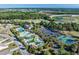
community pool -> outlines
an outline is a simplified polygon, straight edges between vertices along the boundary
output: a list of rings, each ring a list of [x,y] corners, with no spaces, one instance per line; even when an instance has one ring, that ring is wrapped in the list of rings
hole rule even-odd
[[[41,31],[46,34],[52,35],[58,39],[60,41],[66,44],[73,44],[77,41],[74,40],[76,39],[71,36],[67,36],[54,31],[54,30],[43,27]]]
[[[40,40],[39,36],[35,35],[34,33],[30,33],[30,32],[24,30],[24,28],[20,27],[15,29],[17,30],[16,31],[20,32],[19,33],[19,37],[25,37],[25,43],[29,45],[33,45],[32,44],[39,46],[41,46],[45,43],[41,40]]]

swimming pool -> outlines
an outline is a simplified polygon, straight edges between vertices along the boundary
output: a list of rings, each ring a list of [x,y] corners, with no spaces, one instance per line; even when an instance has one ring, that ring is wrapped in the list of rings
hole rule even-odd
[[[15,29],[17,30],[15,31],[23,32],[24,30],[24,28],[20,27]]]
[[[41,40],[40,40],[39,36],[33,33],[31,33],[27,31],[24,30],[24,28],[20,27],[15,29],[17,30],[16,31],[20,32],[19,33],[19,37],[24,37],[25,43],[25,44],[29,45],[33,45],[32,44],[37,46],[41,46],[45,43]]]
[[[75,42],[75,38],[71,37],[73,36],[68,36],[61,34],[57,32],[56,32],[50,28],[50,29],[44,27],[43,26],[41,31],[46,34],[52,35],[57,38],[57,39],[65,44],[74,44]]]
[[[66,44],[74,44],[75,42],[74,38],[70,36],[66,36],[62,35],[58,37],[58,40],[61,41]]]

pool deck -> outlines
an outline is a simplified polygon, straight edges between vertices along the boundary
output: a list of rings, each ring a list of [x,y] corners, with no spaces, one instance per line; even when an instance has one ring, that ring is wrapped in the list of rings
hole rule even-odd
[[[23,28],[21,27],[19,27],[14,30],[18,31],[20,35],[18,36],[21,37],[27,37],[23,39],[25,40],[25,44],[32,45],[30,44],[38,46],[42,46],[44,43],[41,39],[40,41],[40,37],[34,33],[31,33],[27,31]],[[39,42],[39,44],[37,44],[35,43]],[[29,39],[26,39],[27,38]],[[30,39],[31,39],[31,40],[30,41]],[[33,41],[33,39],[34,39],[34,40]],[[29,43],[28,44],[28,42],[29,42]],[[41,43],[41,44],[40,45],[40,43]]]

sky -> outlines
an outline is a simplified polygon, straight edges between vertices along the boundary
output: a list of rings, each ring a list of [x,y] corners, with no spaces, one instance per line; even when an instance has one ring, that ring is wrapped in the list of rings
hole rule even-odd
[[[0,8],[79,8],[79,4],[0,4]]]

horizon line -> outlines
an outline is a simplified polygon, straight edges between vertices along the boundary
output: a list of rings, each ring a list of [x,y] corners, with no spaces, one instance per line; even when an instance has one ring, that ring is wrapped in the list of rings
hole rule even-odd
[[[0,9],[3,8],[79,8],[79,4],[0,4]]]

